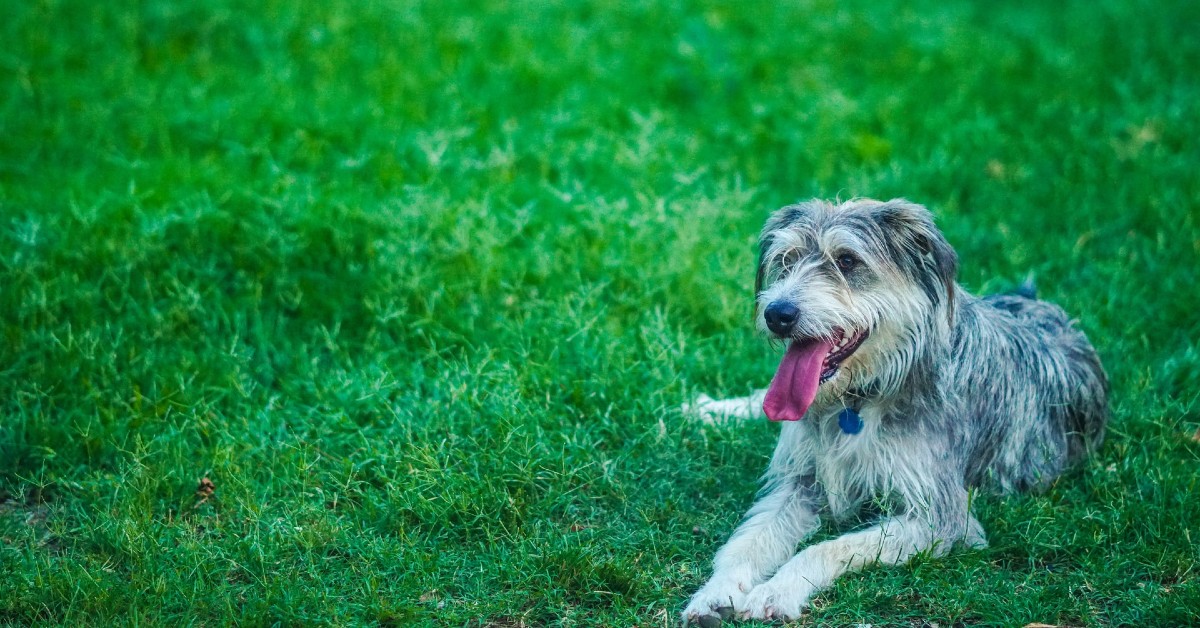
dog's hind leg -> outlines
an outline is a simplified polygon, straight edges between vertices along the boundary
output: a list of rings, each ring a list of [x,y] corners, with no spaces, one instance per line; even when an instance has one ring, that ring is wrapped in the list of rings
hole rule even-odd
[[[746,419],[759,417],[763,415],[762,406],[766,391],[761,389],[748,396],[725,399],[714,399],[701,393],[692,404],[684,404],[681,408],[682,413],[686,415],[693,415],[708,423],[713,423],[726,419]]]
[[[972,549],[983,549],[988,547],[988,542],[982,526],[972,514],[968,519],[967,530],[961,541],[963,545]]]

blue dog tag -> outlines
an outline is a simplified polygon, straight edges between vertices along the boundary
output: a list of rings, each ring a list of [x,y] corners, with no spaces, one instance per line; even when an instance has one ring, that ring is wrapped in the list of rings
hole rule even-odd
[[[854,410],[849,408],[845,408],[838,414],[838,425],[845,434],[851,435],[859,433],[862,430],[864,423],[860,415]]]

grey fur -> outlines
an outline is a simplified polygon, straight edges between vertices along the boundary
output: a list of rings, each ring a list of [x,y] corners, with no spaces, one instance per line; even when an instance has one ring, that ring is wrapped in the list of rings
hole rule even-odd
[[[784,300],[802,312],[790,336],[832,338],[838,329],[870,330],[866,340],[822,387],[802,420],[783,424],[761,497],[715,560],[713,578],[692,598],[683,619],[711,624],[718,615],[760,618],[795,618],[813,595],[840,574],[871,562],[902,563],[917,552],[945,553],[957,542],[977,547],[986,544],[982,529],[969,511],[969,490],[975,487],[1004,491],[1042,489],[1101,443],[1107,418],[1107,380],[1094,349],[1058,306],[1030,298],[1032,283],[1015,294],[975,298],[954,283],[958,258],[924,207],[900,199],[886,202],[858,200],[835,204],[816,200],[782,208],[772,215],[762,231],[756,284],[758,325],[766,332],[763,310],[770,302]],[[844,522],[866,510],[878,509],[882,516],[876,526],[794,552],[797,544],[817,530],[822,513]],[[701,403],[696,411],[751,416],[763,393],[746,398]],[[857,409],[865,424],[861,434],[845,434],[837,427],[837,413],[847,406]],[[835,261],[847,253],[858,261],[844,272]]]

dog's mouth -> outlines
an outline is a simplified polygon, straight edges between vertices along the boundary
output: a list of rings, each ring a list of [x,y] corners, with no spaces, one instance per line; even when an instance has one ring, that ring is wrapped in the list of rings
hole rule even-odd
[[[833,345],[823,360],[820,383],[824,383],[836,373],[842,362],[856,351],[866,339],[868,332],[864,330],[856,331],[848,335],[841,329],[836,329]]]
[[[849,333],[841,329],[835,329],[831,338],[801,338],[792,341],[769,387],[763,402],[763,410],[772,421],[794,421],[802,418],[815,398],[818,388],[836,374],[842,363],[860,347],[869,334],[866,330],[854,330]]]

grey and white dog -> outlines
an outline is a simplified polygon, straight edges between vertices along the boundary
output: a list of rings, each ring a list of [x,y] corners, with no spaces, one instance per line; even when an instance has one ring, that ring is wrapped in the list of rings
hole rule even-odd
[[[717,400],[703,397],[687,409],[702,415],[757,416],[759,404],[770,419],[784,421],[760,498],[716,556],[712,578],[693,596],[683,613],[684,621],[714,626],[722,618],[790,619],[798,616],[816,593],[840,575],[873,563],[902,564],[918,553],[940,556],[957,544],[985,547],[985,533],[971,512],[969,490],[978,486],[1008,492],[1042,488],[1101,443],[1107,418],[1107,380],[1094,349],[1058,306],[1033,299],[1031,287],[1014,294],[975,298],[956,285],[957,257],[924,207],[902,200],[856,200],[838,204],[816,201],[781,208],[770,217],[761,233],[756,319],[761,330],[789,345],[769,389],[744,398]],[[823,513],[843,523],[866,513],[879,514],[873,525],[796,551],[797,545],[817,530]]]

